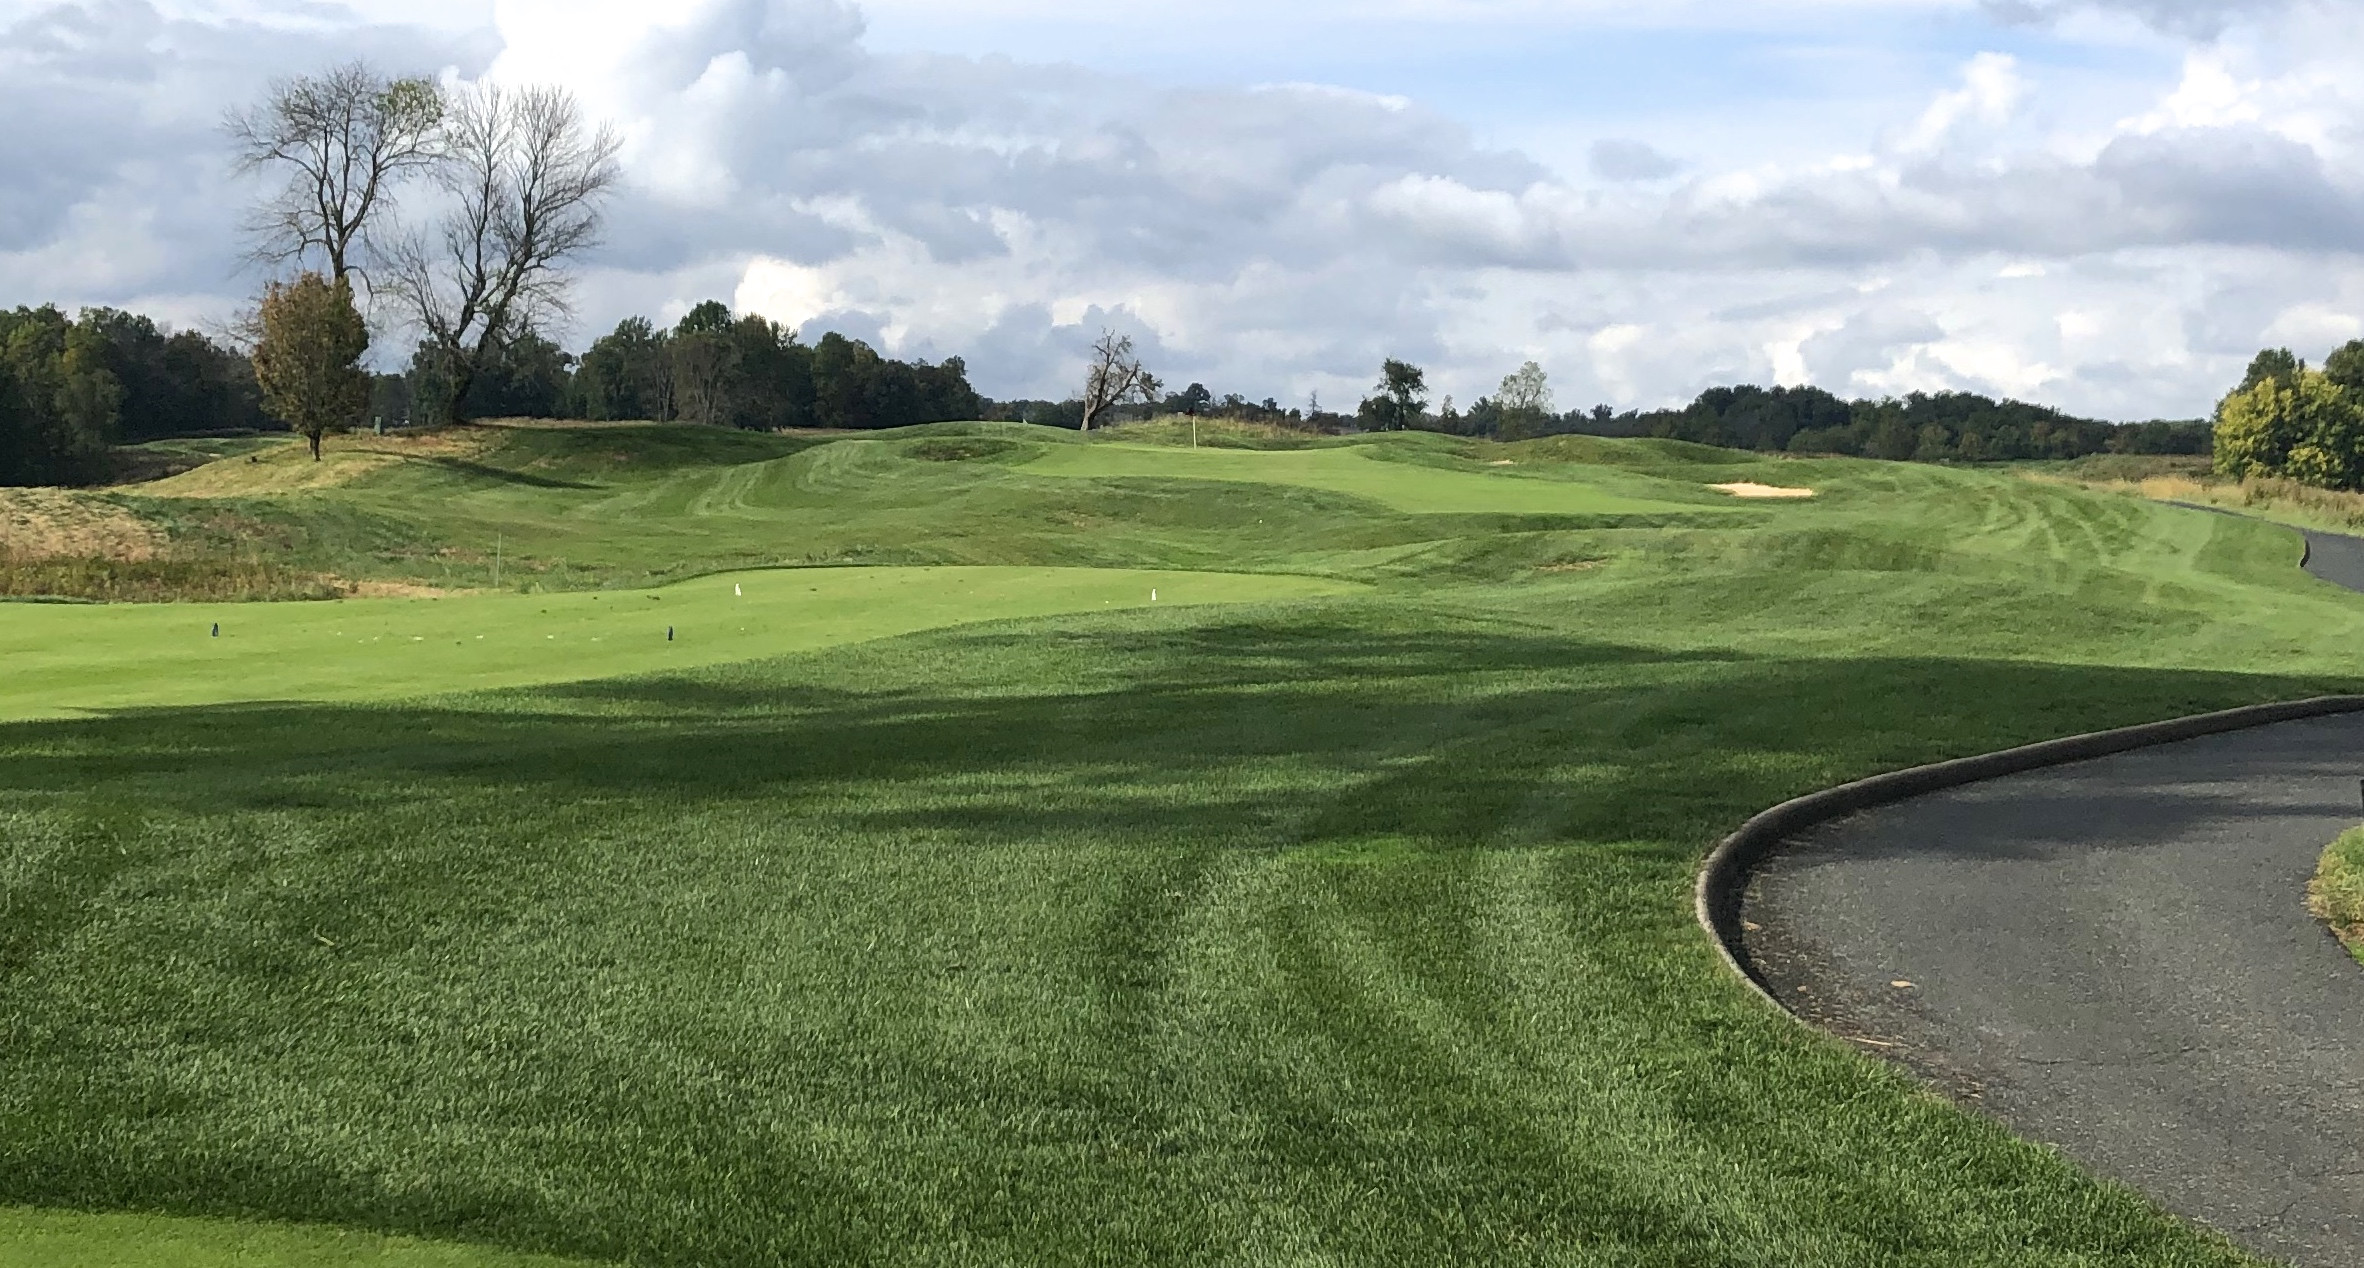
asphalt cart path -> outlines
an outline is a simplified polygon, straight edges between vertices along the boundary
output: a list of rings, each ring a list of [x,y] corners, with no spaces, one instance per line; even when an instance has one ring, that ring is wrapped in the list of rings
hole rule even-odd
[[[1970,785],[1859,814],[1802,834],[1757,869],[1743,907],[1748,948],[1774,994],[1812,1023],[1910,1067],[2012,1126],[2267,1255],[2326,1268],[2364,1263],[2364,970],[2304,910],[2304,890],[2328,841],[2363,818],[2364,715],[2347,714],[2230,733]]]

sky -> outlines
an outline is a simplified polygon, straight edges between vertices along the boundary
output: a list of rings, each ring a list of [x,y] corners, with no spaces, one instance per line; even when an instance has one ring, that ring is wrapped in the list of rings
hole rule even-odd
[[[272,81],[363,56],[385,70],[567,87],[623,137],[625,179],[558,338],[576,349],[633,313],[668,321],[711,297],[816,334],[836,328],[902,357],[963,357],[978,388],[999,398],[1072,396],[1086,346],[1105,329],[1129,334],[1166,382],[1351,410],[1388,356],[1424,365],[1435,393],[1470,402],[1529,359],[1548,370],[1559,406],[1659,407],[1731,382],[1813,384],[1850,397],[1968,389],[2115,419],[2203,416],[2263,345],[2317,359],[2364,329],[2364,31],[2351,0],[1202,0],[1096,6],[1029,0],[0,0],[0,304],[114,305],[198,328],[220,327],[262,287],[239,238],[243,211],[266,189],[230,171],[220,120]]]

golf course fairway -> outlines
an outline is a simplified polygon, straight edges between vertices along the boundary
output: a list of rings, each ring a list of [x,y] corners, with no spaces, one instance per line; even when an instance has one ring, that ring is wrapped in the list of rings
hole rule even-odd
[[[1000,567],[767,570],[710,576],[657,590],[543,594],[484,594],[283,604],[9,605],[0,609],[0,657],[10,669],[0,681],[0,721],[69,716],[108,710],[260,701],[351,701],[586,680],[743,661],[963,624],[1165,604],[1192,605],[1316,597],[1360,590],[1354,583],[1292,576],[1113,569]]]
[[[1684,486],[1602,467],[1559,469],[1578,478],[1541,478],[1508,472],[1443,469],[1380,457],[1370,445],[1267,451],[1105,443],[1051,446],[1022,468],[1027,474],[1077,477],[1187,479],[1287,485],[1369,499],[1398,512],[1419,514],[1627,515],[1712,512],[1724,509],[1702,491],[1696,500],[1676,500],[1693,494]],[[1651,485],[1660,485],[1665,496],[1650,497]]]
[[[2257,1268],[2236,1245],[1766,1008],[1731,978],[1691,915],[1701,855],[1764,806],[1883,770],[2233,705],[2364,690],[2364,597],[2309,577],[2287,529],[1977,468],[1759,455],[1612,437],[1495,444],[1420,433],[1325,441],[1202,426],[1203,452],[1164,422],[1105,437],[977,422],[855,436],[751,434],[688,426],[525,427],[334,441],[383,453],[329,480],[284,446],[180,482],[73,495],[164,548],[158,560],[24,565],[20,577],[86,578],[85,598],[201,583],[252,598],[294,581],[443,593],[410,601],[0,604],[0,1266],[520,1268],[526,1254],[653,1268],[1178,1265],[1625,1268]],[[1813,487],[1810,501],[1744,504],[1709,484]]]

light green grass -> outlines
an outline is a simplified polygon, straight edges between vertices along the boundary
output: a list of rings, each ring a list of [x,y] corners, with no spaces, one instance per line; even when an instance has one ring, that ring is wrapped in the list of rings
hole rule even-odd
[[[485,1248],[379,1236],[345,1230],[300,1228],[221,1221],[0,1208],[0,1249],[9,1268],[559,1268],[570,1261]]]
[[[1387,459],[1368,445],[1268,451],[1098,443],[1049,447],[1023,468],[1030,474],[1070,477],[1184,479],[1287,485],[1362,498],[1409,514],[1635,515],[1727,510],[1714,493],[1666,482],[1656,498],[1629,491],[1649,488],[1649,483],[1602,467],[1552,478],[1520,473],[1514,468],[1443,469]]]
[[[783,570],[716,575],[658,590],[530,595],[494,594],[290,604],[12,605],[0,610],[0,721],[130,708],[260,701],[351,701],[592,679],[755,659],[946,626],[1164,603],[1190,605],[1338,594],[1356,588],[1344,582],[1302,577],[1127,570],[978,567]]]
[[[2327,848],[2308,891],[2309,910],[2326,923],[2359,960],[2364,960],[2364,827],[2345,833]]]
[[[1319,489],[1232,481],[1042,477],[1025,459],[1074,441],[1008,427],[818,442],[655,428],[503,435],[466,469],[407,461],[344,485],[233,502],[289,554],[428,568],[498,527],[545,584],[611,585],[699,561],[812,554],[996,565],[1287,569],[1261,602],[1094,608],[800,649],[775,627],[742,660],[440,697],[164,708],[177,678],[134,663],[194,610],[0,607],[0,638],[21,613],[64,613],[141,632],[17,707],[67,712],[122,674],[118,712],[0,725],[0,1202],[276,1220],[608,1262],[729,1268],[800,1264],[2172,1266],[2249,1264],[2224,1242],[1765,1009],[1722,966],[1689,915],[1692,873],[1710,845],[1764,805],[1873,772],[2102,727],[2364,685],[2364,599],[2306,578],[2287,530],[1989,473],[1569,439],[1487,449],[1381,437],[1410,480],[1506,457],[1561,483],[1756,479],[1824,490],[1814,503],[1651,520],[1400,512]],[[553,654],[579,629],[677,603],[612,592],[494,599]],[[470,688],[474,647],[411,643],[419,690]],[[709,577],[683,587],[722,617],[774,599]],[[392,675],[405,646],[388,639],[339,665]],[[0,1218],[0,1264],[26,1244],[23,1215]],[[224,633],[281,610],[228,606]],[[272,670],[316,655],[293,643],[260,662]]]

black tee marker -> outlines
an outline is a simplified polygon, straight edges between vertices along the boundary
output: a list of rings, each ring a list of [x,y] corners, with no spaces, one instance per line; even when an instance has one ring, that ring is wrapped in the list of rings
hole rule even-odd
[[[219,622],[212,624],[211,637],[219,638],[220,627]]]
[[[674,641],[674,627],[668,626],[667,637],[668,642]]]

